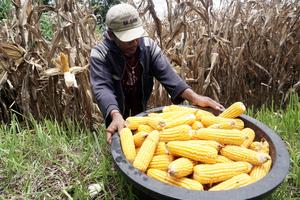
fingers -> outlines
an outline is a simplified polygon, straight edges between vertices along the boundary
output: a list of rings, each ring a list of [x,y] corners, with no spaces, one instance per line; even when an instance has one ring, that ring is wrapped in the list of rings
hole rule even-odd
[[[110,145],[112,141],[112,135],[116,132],[116,128],[112,125],[111,125],[106,129],[107,141]]]
[[[119,131],[117,126],[113,123],[112,123],[107,127],[106,132],[107,132],[111,134],[113,134],[117,131]]]
[[[106,130],[106,132],[113,134],[117,131],[108,127]]]
[[[112,135],[116,133],[117,131],[119,134],[122,129],[123,127],[124,129],[124,123],[119,122],[117,123],[113,123],[109,126],[108,127],[106,130],[107,137],[107,141],[110,145],[112,141]]]
[[[217,110],[221,110],[224,109],[223,105],[222,105],[219,103],[208,97],[201,96],[201,97],[198,102],[198,105],[204,107],[210,107]]]
[[[107,143],[111,144],[112,140],[112,134],[108,132],[107,133]]]
[[[214,109],[220,110],[224,109],[223,105],[220,104],[214,101],[212,106],[210,106],[216,108]]]
[[[224,109],[224,106],[217,102],[211,99],[214,105],[215,109],[220,110]]]
[[[223,105],[222,105],[214,100],[208,97],[205,97],[204,102],[206,102],[206,106],[210,107],[217,110],[220,110],[224,108]]]
[[[220,104],[219,108],[220,106],[220,110],[222,110],[226,108],[224,106]]]

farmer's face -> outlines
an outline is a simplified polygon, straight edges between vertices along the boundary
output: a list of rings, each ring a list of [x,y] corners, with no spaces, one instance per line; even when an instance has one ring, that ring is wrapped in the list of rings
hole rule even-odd
[[[127,42],[123,42],[116,37],[111,31],[109,35],[110,37],[110,38],[114,40],[114,41],[121,51],[125,56],[129,57],[134,55],[138,47],[139,43],[139,39],[137,39]]]

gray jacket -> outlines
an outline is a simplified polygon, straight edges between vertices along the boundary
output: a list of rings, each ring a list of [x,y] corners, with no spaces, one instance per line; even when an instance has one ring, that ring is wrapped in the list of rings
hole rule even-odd
[[[105,120],[107,127],[111,121],[109,114],[111,110],[116,109],[124,114],[124,97],[121,82],[125,64],[125,60],[117,46],[109,38],[108,34],[105,32],[103,41],[92,49],[90,61],[90,79],[94,96]],[[143,106],[143,110],[145,110],[153,88],[153,78],[155,77],[164,87],[171,97],[171,101],[176,105],[184,100],[179,96],[183,91],[189,87],[175,72],[157,44],[152,39],[145,37],[140,39],[139,43],[140,53],[140,57],[139,62],[143,68],[142,73],[142,99],[137,99],[137,101],[141,101]]]

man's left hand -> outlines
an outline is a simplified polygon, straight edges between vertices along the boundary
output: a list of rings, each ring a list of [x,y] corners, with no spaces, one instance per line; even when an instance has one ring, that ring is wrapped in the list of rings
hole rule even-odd
[[[195,96],[195,101],[192,103],[195,105],[197,105],[201,107],[210,107],[214,109],[219,110],[224,109],[223,105],[221,105],[221,104],[206,96],[199,95],[198,94],[196,98]]]
[[[194,105],[196,105],[202,107],[210,107],[217,110],[221,110],[224,109],[223,105],[206,96],[198,95],[200,94],[195,93],[192,89],[188,88],[189,89],[184,90],[182,94],[181,95],[182,98],[187,100]]]

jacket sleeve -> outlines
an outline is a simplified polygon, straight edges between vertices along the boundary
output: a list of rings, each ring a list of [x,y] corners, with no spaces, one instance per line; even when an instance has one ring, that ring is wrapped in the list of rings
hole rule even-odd
[[[111,69],[108,67],[110,66],[107,62],[105,58],[106,54],[105,56],[97,47],[92,49],[91,53],[90,62],[90,81],[95,98],[105,120],[106,126],[110,125],[111,119],[109,114],[111,110],[115,109],[119,110],[118,105],[116,98],[115,93],[113,86],[112,75]]]
[[[153,40],[149,39],[150,41],[150,48],[151,58],[150,69],[154,75],[157,80],[162,84],[167,91],[171,98],[172,103],[177,104],[181,103],[184,99],[180,96],[183,91],[188,88],[190,88],[186,83],[175,71],[172,67],[170,63],[159,47]]]

